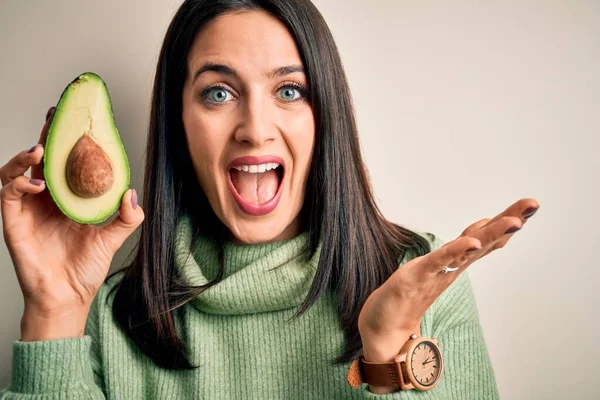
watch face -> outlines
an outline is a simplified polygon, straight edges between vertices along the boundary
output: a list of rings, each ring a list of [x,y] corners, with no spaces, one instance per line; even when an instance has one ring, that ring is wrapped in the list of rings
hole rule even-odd
[[[434,346],[430,341],[422,341],[414,350],[411,355],[411,367],[414,378],[417,382],[424,386],[429,386],[435,383],[440,374],[441,364],[440,354],[436,346]]]

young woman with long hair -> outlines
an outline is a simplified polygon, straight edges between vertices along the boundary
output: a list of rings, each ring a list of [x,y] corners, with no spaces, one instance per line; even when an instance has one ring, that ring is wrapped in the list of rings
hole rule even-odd
[[[102,227],[77,224],[63,215],[47,193],[41,167],[46,132],[55,110],[50,110],[38,145],[17,155],[0,169],[4,235],[25,299],[20,339],[14,343],[12,384],[0,396],[9,399],[141,398],[270,399],[401,399],[498,398],[496,385],[466,268],[475,261],[504,245],[540,205],[533,199],[520,199],[496,217],[475,222],[457,238],[446,243],[429,232],[415,232],[387,220],[378,209],[362,159],[350,91],[334,40],[320,13],[309,0],[185,0],[174,17],[165,36],[156,71],[147,142],[143,204],[138,206],[136,190],[125,192],[118,216]],[[397,383],[349,385],[352,369],[359,363],[391,363],[406,343],[416,337],[436,337],[443,360],[443,375],[429,391],[424,376],[421,390]],[[142,226],[132,264],[107,278],[112,256],[137,227]],[[435,354],[413,364],[413,376],[437,364]],[[31,166],[31,178],[24,175]]]

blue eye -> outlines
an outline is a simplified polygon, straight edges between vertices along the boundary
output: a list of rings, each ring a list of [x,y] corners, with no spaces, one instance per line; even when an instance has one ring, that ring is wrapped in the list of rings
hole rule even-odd
[[[283,100],[289,101],[293,101],[299,98],[295,95],[300,95],[300,92],[295,87],[289,86],[285,86],[279,90],[280,96]]]
[[[211,101],[217,102],[220,103],[224,102],[227,100],[228,92],[225,90],[219,88],[215,88],[217,89],[214,89],[209,92]]]
[[[205,88],[200,94],[200,96],[207,105],[223,104],[236,98],[229,89],[219,85],[215,85]],[[279,89],[277,92],[280,99],[286,102],[295,102],[304,99],[308,99],[308,88],[294,84],[287,84]]]
[[[226,88],[219,85],[215,85],[206,88],[201,91],[200,96],[205,103],[210,104],[222,104],[231,100],[233,97],[232,93]]]

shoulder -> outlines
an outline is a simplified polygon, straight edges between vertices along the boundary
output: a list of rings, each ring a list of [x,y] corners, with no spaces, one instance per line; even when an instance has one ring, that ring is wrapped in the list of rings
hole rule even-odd
[[[442,247],[442,245],[447,242],[440,236],[434,233],[432,233],[428,231],[413,231],[416,233],[420,236],[424,237],[431,246],[433,250]]]
[[[442,247],[446,242],[445,240],[440,237],[440,236],[430,232],[420,231],[415,232],[426,239],[430,246],[432,252]]]

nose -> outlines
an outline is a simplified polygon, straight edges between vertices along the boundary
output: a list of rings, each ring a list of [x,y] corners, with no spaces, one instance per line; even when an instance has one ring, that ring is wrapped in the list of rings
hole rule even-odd
[[[235,134],[235,139],[237,142],[249,145],[253,147],[260,147],[275,140],[277,130],[274,120],[274,114],[275,110],[270,109],[266,101],[257,96],[248,96],[244,105],[240,123],[237,127]]]

